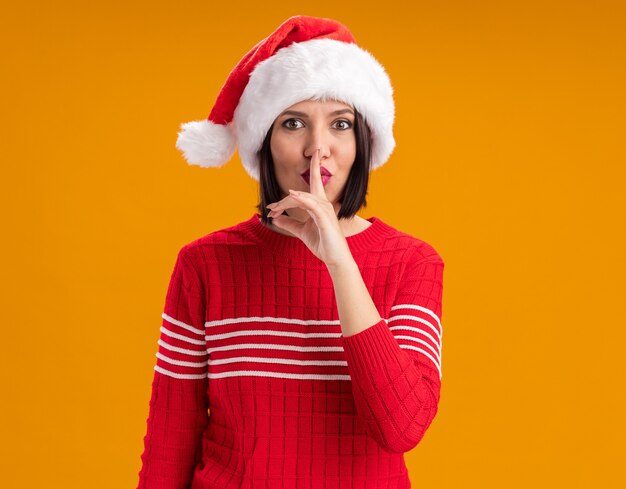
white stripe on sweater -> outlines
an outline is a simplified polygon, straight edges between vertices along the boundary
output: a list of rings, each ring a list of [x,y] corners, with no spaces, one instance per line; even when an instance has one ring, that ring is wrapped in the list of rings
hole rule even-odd
[[[417,327],[399,324],[389,328],[396,340],[404,340],[421,344],[431,352],[416,346],[398,343],[400,348],[419,352],[428,358],[436,366],[441,379],[441,340],[443,331],[440,320],[433,311],[415,304],[399,304],[392,307],[390,311],[396,311],[410,309],[419,311],[434,319],[439,328],[424,318],[408,314],[390,315],[390,319],[384,319],[387,324],[403,321],[411,321],[425,325],[436,337]],[[342,338],[342,333],[303,333],[288,331],[268,330],[244,330],[212,335],[163,313],[162,317],[170,323],[198,335],[204,335],[204,341],[171,331],[163,326],[160,331],[165,335],[193,344],[206,346],[208,341],[215,341],[238,337],[267,336],[299,338],[303,339],[316,338]],[[171,345],[160,339],[158,343],[165,349],[192,356],[206,356],[214,352],[247,349],[278,350],[315,353],[322,352],[335,352],[344,351],[342,346],[303,346],[257,343],[245,343],[208,348],[204,351],[189,350]],[[299,360],[283,358],[270,358],[246,356],[196,362],[191,361],[175,360],[157,352],[157,357],[168,364],[190,367],[202,367],[206,365],[219,365],[242,362],[311,366],[347,366],[347,362],[331,360]],[[241,324],[253,322],[263,322],[311,326],[340,325],[340,320],[304,320],[281,317],[259,316],[232,318],[205,322],[206,327]],[[343,380],[349,380],[349,376],[312,374],[290,374],[278,372],[266,372],[250,370],[237,371],[209,374],[208,378],[217,378],[248,375],[256,375],[303,379],[316,378]],[[199,379],[208,376],[203,374],[180,374],[158,367],[161,373],[179,378]],[[393,333],[400,330],[410,331],[429,339],[435,347],[422,339],[411,336]]]
[[[207,354],[206,348],[200,351],[194,350],[190,350],[174,346],[167,343],[160,338],[157,343],[164,348],[173,351],[189,355],[198,356],[206,356]]]
[[[183,335],[175,333],[162,326],[160,329],[161,332],[168,336],[179,339],[192,344],[203,345],[207,342],[204,340],[199,340],[193,339]]]
[[[162,318],[171,323],[175,325],[190,331],[199,335],[204,335],[205,331],[194,327],[183,322],[175,319],[165,313],[162,313]]]
[[[175,378],[180,379],[202,379],[208,377],[208,372],[201,374],[183,374],[172,372],[157,365],[155,365],[153,369],[164,375]]]

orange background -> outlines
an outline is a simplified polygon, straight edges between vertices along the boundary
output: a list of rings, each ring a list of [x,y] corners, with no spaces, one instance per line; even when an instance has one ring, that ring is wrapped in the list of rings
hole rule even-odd
[[[2,306],[4,321],[1,361],[0,446],[0,487],[115,488],[136,487],[164,296],[177,251],[192,239],[250,218],[255,209],[258,183],[247,176],[237,156],[221,169],[190,167],[174,146],[179,123],[206,117],[225,78],[243,54],[292,14],[332,17],[348,25],[362,47],[373,53],[387,69],[395,89],[397,147],[386,165],[373,173],[364,217],[375,216],[432,244],[446,261],[443,308],[444,341],[443,388],[439,414],[421,443],[405,456],[414,488],[624,487],[625,389],[625,167],[626,9],[622,2],[558,1],[497,1],[381,2],[256,2],[58,1],[5,4],[0,22],[2,116]]]

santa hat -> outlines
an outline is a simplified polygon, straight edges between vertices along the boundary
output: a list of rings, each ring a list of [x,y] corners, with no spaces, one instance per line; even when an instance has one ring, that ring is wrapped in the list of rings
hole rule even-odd
[[[293,16],[286,20],[270,35],[255,45],[234,68],[225,82],[207,119],[183,123],[176,144],[190,164],[206,167],[220,167],[230,160],[237,148],[242,163],[252,179],[259,180],[259,160],[257,154],[276,117],[289,106],[305,100],[334,99],[351,105],[362,114],[372,134],[371,170],[386,163],[395,146],[392,129],[395,112],[392,87],[388,76],[381,64],[368,52],[357,45],[354,37],[346,26],[335,20],[308,16]]]

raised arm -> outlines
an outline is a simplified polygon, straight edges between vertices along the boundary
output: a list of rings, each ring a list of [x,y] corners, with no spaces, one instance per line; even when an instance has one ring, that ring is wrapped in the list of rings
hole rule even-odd
[[[442,332],[441,318],[444,263],[432,248],[425,246],[431,253],[416,249],[407,261],[389,318],[376,320],[376,316],[370,316],[369,322],[363,321],[364,313],[375,307],[359,273],[350,267],[346,268],[343,275],[335,269],[333,276],[343,334],[342,341],[351,378],[353,394],[358,415],[362,417],[370,434],[385,450],[396,453],[403,453],[412,449],[419,443],[436,414],[440,397]]]

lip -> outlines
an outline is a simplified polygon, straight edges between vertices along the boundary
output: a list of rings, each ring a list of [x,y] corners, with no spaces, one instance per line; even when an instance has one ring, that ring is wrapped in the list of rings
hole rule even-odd
[[[320,172],[322,177],[326,176],[331,177],[332,175],[326,168],[322,167],[321,166]],[[300,175],[304,176],[302,177],[307,177],[307,179],[310,175],[310,169],[308,169]]]
[[[330,175],[322,175],[321,178],[324,186],[326,186],[330,180],[332,176]],[[305,181],[307,185],[310,185],[310,181],[309,174],[303,174],[302,177],[304,181]]]

